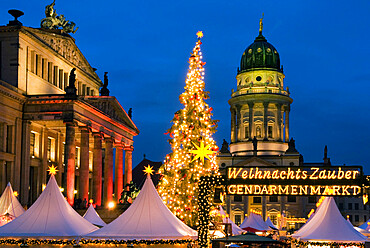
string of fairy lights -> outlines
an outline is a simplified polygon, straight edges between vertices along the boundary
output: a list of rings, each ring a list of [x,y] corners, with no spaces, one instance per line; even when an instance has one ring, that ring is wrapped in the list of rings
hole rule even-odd
[[[323,247],[338,248],[349,247],[356,248],[354,247],[364,248],[365,246],[365,244],[364,243],[356,242],[332,242],[328,241],[320,242],[304,241],[292,240],[293,243],[298,247]]]
[[[166,156],[164,163],[159,172],[162,176],[158,187],[158,191],[163,201],[173,213],[187,224],[194,227],[198,224],[198,182],[201,176],[209,174],[218,174],[218,167],[216,161],[216,155],[218,148],[212,136],[216,130],[217,125],[217,121],[212,120],[212,109],[205,101],[208,97],[208,93],[204,90],[205,86],[204,79],[204,62],[202,62],[201,42],[202,32],[197,32],[198,39],[189,59],[189,67],[185,83],[185,92],[181,94],[179,98],[184,108],[176,112],[172,121],[172,127],[167,131],[170,136],[169,142],[171,146],[172,152]]]
[[[82,245],[151,245],[168,244],[170,245],[195,243],[196,241],[191,239],[173,240],[135,240],[137,239],[129,240],[116,240],[106,239],[108,240],[102,239],[97,240],[85,239],[14,239],[9,238],[7,239],[0,239],[0,245],[17,245],[23,247],[29,246],[46,245],[58,245],[63,246],[67,245],[71,246],[71,245],[75,246]]]
[[[211,198],[216,187],[223,186],[225,179],[222,175],[209,175],[201,177],[199,184],[199,193],[198,197],[199,205],[198,219],[199,217],[198,236],[198,243],[199,247],[204,248],[209,247],[210,241],[209,230],[209,226],[211,218],[210,214],[211,208],[213,202]]]

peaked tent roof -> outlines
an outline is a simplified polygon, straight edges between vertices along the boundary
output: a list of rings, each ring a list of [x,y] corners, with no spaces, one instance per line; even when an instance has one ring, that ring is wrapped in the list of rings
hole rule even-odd
[[[278,229],[271,221],[269,217],[268,217],[266,221],[265,222],[269,227],[273,229],[278,230]]]
[[[8,183],[8,184],[0,198],[0,216],[2,216],[6,214],[8,214],[13,218],[15,218],[19,216],[25,212],[24,208],[21,205],[18,200],[14,195],[13,190],[10,183]]]
[[[52,175],[47,185],[42,193],[31,207],[23,214],[11,222],[1,227],[0,228],[0,237],[42,237],[46,238],[61,237],[69,237],[73,238],[81,236],[96,230],[99,229],[79,215],[68,203],[60,191],[54,176]]]
[[[149,240],[164,239],[168,240],[193,238],[197,237],[197,232],[189,227],[181,221],[165,206],[157,192],[150,177],[148,176],[138,196],[130,207],[114,221],[102,228],[85,236],[88,238],[97,238],[121,240],[135,239],[142,240]]]
[[[366,221],[366,222],[359,226],[359,228],[364,229],[368,231],[370,230],[370,219]]]
[[[101,227],[106,226],[106,223],[101,219],[99,215],[94,208],[92,204],[90,204],[89,208],[88,208],[83,217],[84,218],[89,221],[89,222],[93,224]]]
[[[257,231],[267,231],[272,229],[263,221],[262,216],[251,212],[247,220],[244,220],[240,227],[241,228],[245,230],[254,232]]]
[[[221,205],[219,206],[220,210],[219,210],[221,215],[223,219],[223,223],[230,223],[232,228],[232,234],[235,235],[239,235],[243,233],[244,232],[245,232],[244,230],[239,227],[228,217],[227,216],[227,215],[222,206]]]
[[[364,242],[368,239],[366,237],[354,229],[340,213],[334,200],[332,197],[326,197],[320,207],[317,209],[316,213],[309,222],[308,222],[292,236],[296,238],[300,238],[302,240],[311,241],[325,241],[348,242]]]
[[[146,168],[145,167],[149,165],[153,167],[154,173],[151,177],[152,180],[154,185],[157,186],[160,179],[160,174],[157,173],[159,169],[162,165],[162,162],[155,162],[144,158],[141,162],[134,167],[132,171],[132,180],[135,184],[138,189],[141,189],[144,184],[146,180],[146,176],[144,172],[142,171]]]

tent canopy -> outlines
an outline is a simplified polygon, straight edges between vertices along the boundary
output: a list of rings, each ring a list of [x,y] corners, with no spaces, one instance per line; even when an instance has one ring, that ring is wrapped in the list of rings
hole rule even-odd
[[[366,222],[359,226],[359,228],[364,229],[368,231],[370,231],[370,219],[366,221]]]
[[[278,230],[278,229],[271,221],[269,217],[268,217],[266,221],[265,222],[271,229]]]
[[[90,204],[90,205],[83,217],[91,223],[97,226],[101,227],[106,226],[106,223],[101,219],[99,215],[96,211],[93,206],[93,204]]]
[[[23,214],[11,222],[1,227],[0,228],[0,237],[19,237],[23,238],[28,237],[36,237],[51,238],[58,237],[75,238],[99,229],[79,215],[68,203],[60,191],[54,176],[52,175],[45,189],[33,205]]]
[[[354,229],[352,225],[341,215],[333,198],[331,197],[326,197],[321,205],[317,210],[315,214],[309,222],[308,222],[292,236],[295,238],[299,238],[306,241],[324,241],[347,242],[363,242],[367,240],[367,238]]]
[[[262,216],[254,213],[250,213],[249,217],[245,219],[244,220],[240,227],[241,228],[245,230],[254,232],[259,231],[265,231],[272,230],[265,222],[264,220],[263,222]]]
[[[93,238],[123,240],[135,239],[140,240],[149,240],[164,239],[169,240],[195,238],[197,237],[197,232],[189,227],[181,221],[165,206],[157,192],[151,179],[150,176],[148,176],[138,196],[130,207],[114,221],[102,228],[85,236],[87,238]]]
[[[234,235],[238,235],[243,233],[245,231],[239,227],[228,217],[227,217],[226,213],[221,205],[219,207],[220,209],[220,213],[223,219],[223,223],[230,223],[232,228],[232,234]]]
[[[16,218],[25,212],[24,208],[21,205],[18,200],[14,195],[14,193],[10,183],[8,183],[8,184],[0,198],[0,216],[2,216],[8,214],[11,216]]]

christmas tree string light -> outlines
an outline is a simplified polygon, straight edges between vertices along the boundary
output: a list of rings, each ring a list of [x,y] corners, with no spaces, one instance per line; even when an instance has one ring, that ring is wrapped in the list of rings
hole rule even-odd
[[[218,175],[218,167],[216,163],[216,157],[218,148],[212,136],[216,132],[217,122],[212,119],[212,109],[205,101],[208,97],[208,92],[204,91],[205,86],[204,77],[204,63],[202,59],[201,47],[203,34],[200,30],[197,34],[198,39],[189,59],[189,67],[185,83],[185,92],[181,94],[179,98],[184,107],[180,110],[176,112],[172,121],[172,125],[168,132],[170,136],[169,142],[171,146],[172,152],[167,155],[163,165],[158,172],[163,176],[158,187],[159,194],[166,205],[176,216],[192,227],[198,226],[198,183],[201,176],[212,175]]]

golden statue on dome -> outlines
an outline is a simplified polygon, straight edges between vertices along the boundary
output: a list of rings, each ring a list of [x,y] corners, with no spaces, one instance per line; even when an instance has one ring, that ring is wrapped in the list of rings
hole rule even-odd
[[[260,18],[259,27],[259,34],[262,34],[263,27],[263,23],[264,13],[262,13],[262,18]]]

